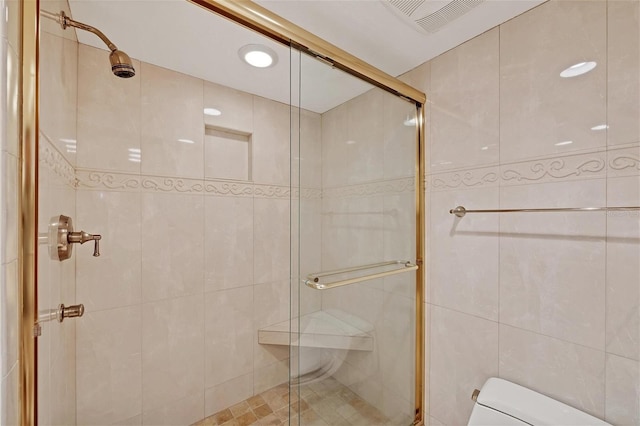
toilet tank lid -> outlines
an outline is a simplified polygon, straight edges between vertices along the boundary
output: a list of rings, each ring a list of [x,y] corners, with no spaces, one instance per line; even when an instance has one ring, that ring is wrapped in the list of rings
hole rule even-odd
[[[612,426],[607,423],[588,414],[534,391],[508,381],[497,378],[490,378],[483,386],[477,400],[478,404],[500,411],[532,425],[550,425],[582,426],[586,425],[595,426]]]

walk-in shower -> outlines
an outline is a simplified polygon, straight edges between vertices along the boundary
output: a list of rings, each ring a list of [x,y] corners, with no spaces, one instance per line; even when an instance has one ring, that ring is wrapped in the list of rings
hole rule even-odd
[[[41,11],[40,54],[39,151],[38,272],[37,404],[39,424],[107,424],[180,425],[237,420],[239,424],[393,424],[405,426],[421,420],[423,363],[422,244],[419,210],[423,180],[418,178],[422,93],[300,30],[305,42],[292,45],[293,35],[260,34],[246,28],[282,19],[254,4],[230,21],[220,5],[239,7],[243,2],[211,2],[205,9],[186,1],[155,2],[153,23],[162,31],[139,25],[149,11],[145,2],[70,2],[57,14]],[[50,236],[60,234],[51,218],[70,217],[76,226],[101,235],[99,258],[84,249],[54,260],[49,256]],[[244,46],[260,44],[280,58],[265,69],[249,66],[238,53]],[[57,306],[85,308],[82,316],[63,315]],[[115,34],[131,56],[123,54],[104,34]],[[112,73],[104,66],[103,41],[111,51]],[[209,40],[228,40],[212,47]]]

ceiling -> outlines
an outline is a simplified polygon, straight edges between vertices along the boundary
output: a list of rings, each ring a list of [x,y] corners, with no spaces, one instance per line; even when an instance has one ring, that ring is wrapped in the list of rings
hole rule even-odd
[[[120,48],[136,59],[289,104],[291,94],[301,90],[301,107],[322,113],[366,91],[369,85],[309,57],[299,58],[286,47],[183,0],[69,0],[73,19],[98,27]],[[467,40],[541,3],[544,0],[456,0],[452,2],[439,0],[257,0],[259,4],[388,73],[397,76]],[[251,43],[264,44],[277,52],[279,60],[275,66],[267,69],[256,69],[242,62],[238,55],[238,48]],[[78,41],[100,48],[106,48],[98,38],[88,32],[78,31]],[[291,90],[290,69],[301,66],[300,81],[293,79],[295,88]],[[431,33],[413,21],[425,14],[430,15],[422,21]],[[413,12],[409,17],[392,4]]]

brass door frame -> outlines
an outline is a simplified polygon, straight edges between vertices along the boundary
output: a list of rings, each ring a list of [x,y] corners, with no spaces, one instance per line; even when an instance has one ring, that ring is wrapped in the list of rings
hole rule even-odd
[[[19,318],[19,352],[18,371],[19,375],[20,421],[22,425],[32,425],[37,423],[36,383],[37,351],[37,340],[34,336],[34,327],[36,323],[37,301],[36,292],[37,256],[38,166],[37,133],[38,125],[38,44],[39,0],[21,0],[20,5],[20,21],[16,24],[21,26],[20,70],[19,85],[20,134],[19,211],[18,248],[19,273],[18,292],[20,313]]]
[[[37,425],[37,340],[34,335],[37,307],[37,251],[38,156],[37,147],[38,115],[38,86],[39,0],[21,0],[21,74],[20,86],[21,128],[20,142],[19,263],[20,267],[19,286],[21,313],[19,326],[20,332],[19,360],[21,425]],[[419,267],[416,274],[415,416],[414,424],[419,425],[424,423],[423,403],[425,350],[424,345],[425,319],[424,309],[425,267],[425,214],[424,210],[425,194],[425,112],[426,94],[389,75],[260,6],[248,0],[187,0],[283,44],[300,50],[330,63],[335,67],[384,90],[413,102],[417,109],[416,156],[415,172],[416,206],[416,263]]]

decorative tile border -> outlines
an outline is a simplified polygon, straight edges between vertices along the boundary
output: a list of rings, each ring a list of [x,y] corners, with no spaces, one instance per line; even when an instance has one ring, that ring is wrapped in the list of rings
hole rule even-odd
[[[211,195],[222,196],[248,197],[252,197],[254,193],[254,184],[242,182],[214,181],[206,180],[204,183],[204,188],[206,193]]]
[[[610,160],[609,165],[610,169],[617,170],[623,170],[627,168],[632,168],[640,171],[640,159],[636,157],[625,155],[619,156]]]
[[[166,177],[142,176],[141,179],[141,190],[148,192],[182,193],[196,194],[204,192],[204,181],[196,179],[170,178]]]
[[[318,188],[304,188],[300,189],[296,188],[293,192],[295,198],[299,197],[303,199],[318,199],[322,198],[322,190]]]
[[[612,177],[625,176],[632,176],[640,174],[640,147],[630,147],[632,148],[627,148],[612,150],[608,151],[608,176]]]
[[[67,160],[51,143],[46,136],[40,138],[39,155],[39,162],[56,175],[63,180],[63,182],[73,188],[77,188],[77,182],[74,168]]]
[[[324,191],[318,188],[291,188],[287,186],[259,184],[249,182],[218,180],[206,180],[151,176],[141,176],[130,174],[82,169],[77,169],[76,173],[77,179],[77,187],[81,189],[144,192],[189,193],[195,194],[200,193],[217,196],[246,197],[281,199],[299,198],[308,199],[318,199],[322,197],[352,197],[399,193],[414,192],[414,178],[406,178],[328,189]]]
[[[142,176],[113,172],[78,169],[76,175],[79,189],[137,192],[150,192],[196,194],[202,194],[215,196],[246,197],[289,199],[291,195],[291,189],[287,186],[255,184],[250,182],[240,182],[221,180],[207,180],[152,176]],[[295,189],[294,196],[300,195],[304,198],[320,198],[322,194],[319,189]]]
[[[562,181],[579,179],[605,177],[606,175],[606,152],[601,151],[588,154],[561,157],[517,163],[508,164],[500,166],[500,172],[501,184],[504,186],[531,183],[538,183],[554,181]]]
[[[76,171],[76,175],[79,189],[92,189],[137,192],[141,189],[141,177],[136,175],[106,172],[78,169]]]
[[[322,196],[326,198],[352,198],[379,195],[384,195],[406,193],[410,193],[415,191],[415,179],[411,177],[384,181],[380,181],[362,184],[339,187],[329,188],[322,190]]]
[[[603,178],[614,175],[613,171],[624,171],[628,174],[638,174],[640,170],[640,148],[611,151],[601,151],[585,154],[534,160],[523,162],[504,164],[500,166],[434,174],[427,176],[427,187],[429,191],[443,191],[457,189],[465,189],[483,187],[520,185],[550,182],[558,182],[583,179]],[[615,155],[611,153],[618,151]]]
[[[289,199],[291,196],[291,191],[290,187],[255,184],[254,187],[254,197],[259,198],[266,198]]]
[[[426,186],[432,191],[441,191],[455,189],[461,189],[496,186],[498,185],[498,168],[495,167],[477,169],[453,172],[431,175]]]
[[[269,185],[238,181],[189,179],[154,176],[141,176],[122,173],[80,169],[75,170],[54,147],[45,142],[41,154],[41,161],[68,184],[81,189],[86,189],[194,194],[205,194],[217,196],[246,197],[285,199],[300,197],[304,199],[324,198],[352,198],[414,192],[415,179],[411,177],[324,189],[296,188],[292,189],[287,186]],[[499,166],[428,175],[425,179],[425,187],[429,192],[497,186],[521,185],[525,184],[634,175],[640,175],[640,147],[628,147],[620,149],[507,164]]]

